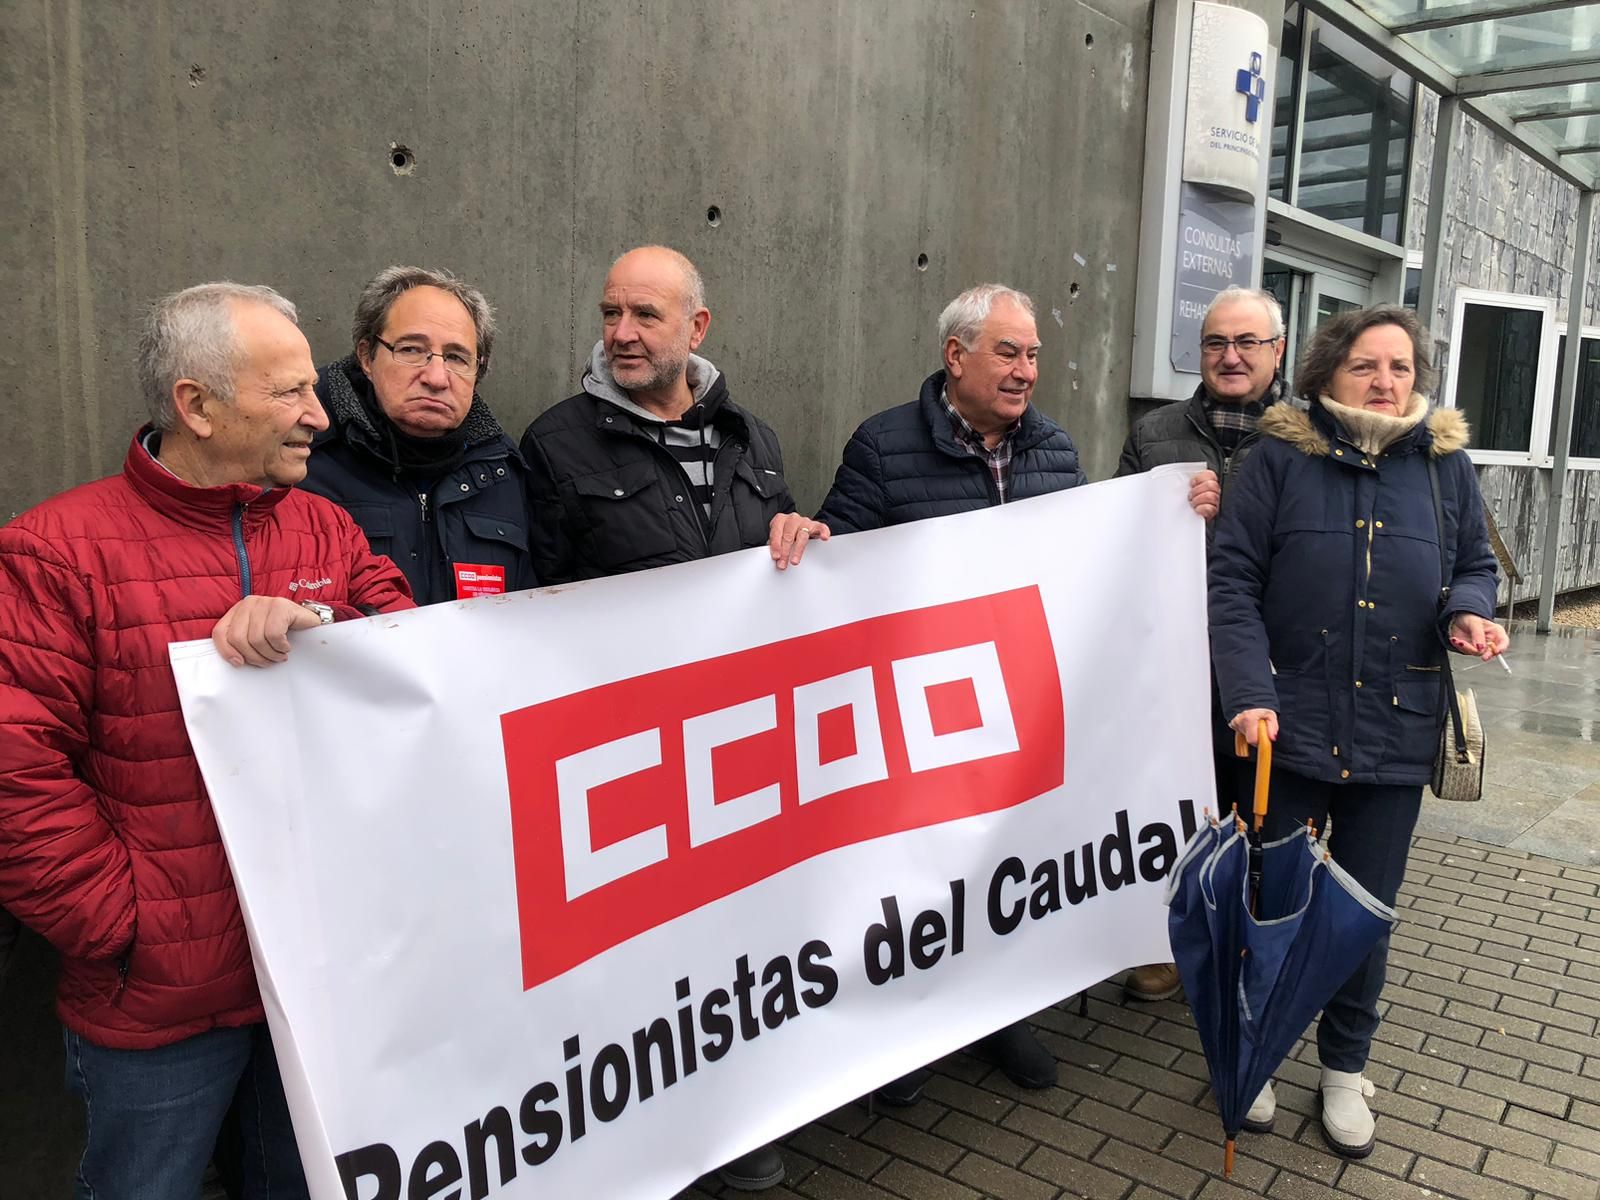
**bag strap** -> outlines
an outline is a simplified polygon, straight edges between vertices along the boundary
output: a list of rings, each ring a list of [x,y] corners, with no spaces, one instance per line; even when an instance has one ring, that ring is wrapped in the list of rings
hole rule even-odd
[[[1448,566],[1445,542],[1445,527],[1437,466],[1431,453],[1425,452],[1437,529],[1440,560],[1440,588],[1439,597],[1441,610],[1450,593]],[[1445,644],[1442,678],[1448,697],[1449,714],[1453,727],[1456,757],[1459,764],[1468,764],[1470,760],[1458,696],[1454,684],[1449,645]]]

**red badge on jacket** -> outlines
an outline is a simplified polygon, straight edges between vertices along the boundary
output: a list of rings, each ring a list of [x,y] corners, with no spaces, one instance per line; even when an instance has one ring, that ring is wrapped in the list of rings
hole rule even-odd
[[[466,563],[454,563],[454,569],[457,599],[468,599],[480,596],[503,594],[506,590],[504,566]]]

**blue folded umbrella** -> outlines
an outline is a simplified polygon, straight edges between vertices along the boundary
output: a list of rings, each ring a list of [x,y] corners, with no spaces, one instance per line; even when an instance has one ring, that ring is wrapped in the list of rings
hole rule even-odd
[[[1396,922],[1393,910],[1375,899],[1331,859],[1309,829],[1263,845],[1239,823],[1231,820],[1199,829],[1175,865],[1167,889],[1171,946],[1204,1050],[1226,1137],[1225,1173],[1231,1173],[1234,1141],[1248,1108],[1314,1016]],[[1258,857],[1259,885],[1252,882],[1252,852]]]

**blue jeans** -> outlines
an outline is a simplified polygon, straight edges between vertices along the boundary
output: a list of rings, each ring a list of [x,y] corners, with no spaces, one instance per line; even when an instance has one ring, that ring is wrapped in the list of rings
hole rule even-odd
[[[85,1103],[86,1145],[76,1179],[74,1200],[198,1200],[203,1177],[225,1115],[237,1093],[244,1144],[243,1196],[248,1200],[307,1200],[308,1193],[267,1025],[260,1025],[214,1030],[154,1050],[119,1050],[100,1047],[70,1032],[66,1034],[67,1085]]]
[[[1329,846],[1332,857],[1378,900],[1392,907],[1404,878],[1410,840],[1420,813],[1421,785],[1338,784],[1312,780],[1286,770],[1274,773],[1264,835],[1267,841],[1286,836],[1312,818],[1320,833],[1331,815],[1333,823]],[[1318,1028],[1318,1059],[1324,1067],[1341,1072],[1360,1072],[1364,1067],[1380,1020],[1377,1006],[1385,982],[1389,936],[1384,934],[1365,961],[1326,1003]]]

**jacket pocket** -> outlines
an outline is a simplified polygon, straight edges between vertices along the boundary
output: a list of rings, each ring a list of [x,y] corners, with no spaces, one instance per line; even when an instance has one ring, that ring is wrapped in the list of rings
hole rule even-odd
[[[525,553],[527,549],[527,531],[521,523],[501,517],[479,513],[464,513],[463,521],[472,538],[498,550],[503,555]]]
[[[1437,749],[1443,694],[1440,674],[1423,668],[1407,668],[1393,680],[1391,712],[1393,736],[1388,742],[1387,766],[1431,765]]]
[[[654,465],[644,461],[577,478],[572,481],[582,519],[587,549],[584,557],[603,574],[635,561],[669,554],[676,544],[659,474]]]
[[[394,517],[388,506],[383,504],[372,504],[352,503],[344,506],[366,537],[374,553],[394,558]]]
[[[766,543],[771,520],[786,509],[790,501],[789,488],[782,474],[774,469],[751,465],[748,457],[742,457],[734,466],[731,502],[743,545],[750,546]]]

